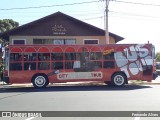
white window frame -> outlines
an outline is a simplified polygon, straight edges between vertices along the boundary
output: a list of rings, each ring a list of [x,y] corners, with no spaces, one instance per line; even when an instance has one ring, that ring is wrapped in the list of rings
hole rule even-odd
[[[97,40],[99,45],[99,39],[83,39],[83,43],[85,46],[85,40]]]
[[[24,46],[26,43],[26,39],[12,39],[12,45],[16,45],[14,44],[14,40],[24,40]]]

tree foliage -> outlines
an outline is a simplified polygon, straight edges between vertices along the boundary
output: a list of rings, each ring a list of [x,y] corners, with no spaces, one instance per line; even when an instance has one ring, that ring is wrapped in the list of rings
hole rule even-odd
[[[0,20],[0,34],[4,32],[12,29],[19,26],[19,23],[11,19],[2,19],[4,20]],[[4,70],[4,66],[2,62],[2,54],[0,54],[0,76],[2,73],[3,68]],[[4,41],[0,38],[0,44],[3,43],[4,45]]]
[[[157,52],[156,55],[156,61],[159,62],[160,62],[160,52]]]
[[[4,20],[0,20],[0,34],[4,32],[19,26],[19,23],[11,19],[2,19]],[[0,37],[0,43],[4,42],[3,41]]]
[[[0,33],[2,33],[9,30],[19,26],[19,23],[11,19],[2,19],[4,20],[0,20]]]

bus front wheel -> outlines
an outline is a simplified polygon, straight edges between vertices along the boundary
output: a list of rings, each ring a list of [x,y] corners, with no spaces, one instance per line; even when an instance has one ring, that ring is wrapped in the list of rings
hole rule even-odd
[[[32,80],[32,83],[35,88],[43,88],[47,86],[49,82],[48,81],[48,77],[44,75],[40,74],[36,75],[35,75]]]
[[[127,77],[122,73],[117,73],[113,74],[113,75],[111,79],[111,84],[114,86],[119,87],[124,86],[124,85],[126,82],[127,81]]]

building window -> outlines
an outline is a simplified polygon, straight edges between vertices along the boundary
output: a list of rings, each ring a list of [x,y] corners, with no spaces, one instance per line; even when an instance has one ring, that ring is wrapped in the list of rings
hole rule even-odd
[[[65,44],[72,45],[76,44],[76,40],[74,39],[65,39]]]
[[[33,39],[33,44],[52,44],[52,39]]]
[[[99,44],[99,40],[84,40],[84,44]]]
[[[63,45],[64,44],[64,40],[62,39],[55,39],[54,41],[53,39],[53,44],[58,45]]]
[[[33,39],[33,44],[44,44],[44,43],[43,39]]]
[[[56,44],[63,44],[61,45],[65,44],[70,45],[76,44],[76,40],[74,39],[55,39],[53,40],[53,44],[54,44],[58,45]]]
[[[50,44],[61,45],[68,44],[66,45],[71,45],[76,44],[76,40],[74,39],[33,39],[33,44]]]
[[[13,41],[13,45],[20,44],[25,44],[25,40],[20,40],[22,39],[17,40],[15,38]]]

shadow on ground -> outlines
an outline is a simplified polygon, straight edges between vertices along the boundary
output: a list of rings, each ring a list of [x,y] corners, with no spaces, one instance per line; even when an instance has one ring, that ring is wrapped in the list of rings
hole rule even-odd
[[[64,91],[62,92],[67,91],[65,92],[74,91],[123,91],[134,90],[141,89],[152,88],[151,86],[147,85],[143,86],[145,85],[126,85],[122,87],[110,87],[106,85],[82,85],[84,86],[79,85],[73,86],[74,85],[70,86],[66,85],[68,86],[49,86],[45,88],[35,88],[31,86],[27,87],[23,86],[13,87],[8,87],[0,88],[0,93],[4,93],[19,92],[59,92]]]

